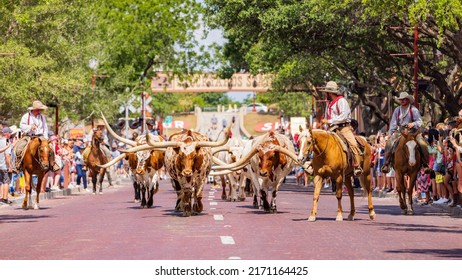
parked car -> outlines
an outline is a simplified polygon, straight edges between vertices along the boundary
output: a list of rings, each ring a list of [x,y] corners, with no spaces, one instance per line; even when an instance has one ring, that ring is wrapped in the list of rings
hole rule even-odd
[[[255,108],[257,112],[268,112],[268,107],[261,103],[255,103]],[[253,102],[252,104],[249,104],[246,106],[248,111],[252,111],[254,107],[254,106]]]

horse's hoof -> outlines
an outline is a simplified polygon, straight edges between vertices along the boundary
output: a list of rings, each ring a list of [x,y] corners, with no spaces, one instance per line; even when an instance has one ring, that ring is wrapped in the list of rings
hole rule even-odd
[[[183,217],[190,217],[192,213],[190,212],[192,211],[184,211],[183,213]]]
[[[245,201],[247,199],[244,197],[239,197],[239,201]]]
[[[33,210],[39,210],[40,208],[40,206],[36,204],[36,206],[35,204],[33,208],[35,209]]]
[[[343,221],[343,217],[341,215],[336,217],[336,221]]]
[[[407,211],[407,209],[402,209],[401,212],[401,214],[406,215]]]
[[[407,214],[410,215],[414,215],[414,213],[413,209],[409,210],[408,210]]]
[[[374,211],[370,213],[369,216],[371,220],[375,220],[376,216],[375,212]]]
[[[349,215],[348,217],[348,221],[354,221],[354,216],[353,215]]]
[[[27,205],[24,205],[23,203],[22,208],[22,209],[27,210],[28,210],[28,209]]]
[[[316,217],[314,216],[310,216],[308,219],[309,222],[312,222],[316,221]]]

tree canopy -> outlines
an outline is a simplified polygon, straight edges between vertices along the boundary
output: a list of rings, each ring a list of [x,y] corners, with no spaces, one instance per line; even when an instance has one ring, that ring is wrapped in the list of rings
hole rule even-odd
[[[208,18],[213,26],[222,26],[225,36],[230,42],[222,49],[230,62],[230,66],[236,71],[243,69],[253,72],[262,71],[277,75],[272,87],[279,95],[294,91],[302,91],[321,99],[316,87],[324,85],[327,80],[335,80],[350,88],[352,103],[366,105],[363,115],[371,122],[370,129],[375,129],[387,123],[389,106],[383,106],[378,101],[388,99],[401,91],[412,92],[414,87],[413,78],[414,26],[419,29],[418,56],[419,78],[423,84],[428,81],[431,86],[421,86],[418,99],[428,101],[421,108],[424,112],[431,113],[432,121],[438,121],[448,116],[456,115],[460,107],[457,101],[461,94],[460,89],[461,83],[460,74],[462,43],[461,21],[462,17],[462,3],[457,0],[378,1],[368,0],[310,0],[306,1],[286,0],[206,0]]]

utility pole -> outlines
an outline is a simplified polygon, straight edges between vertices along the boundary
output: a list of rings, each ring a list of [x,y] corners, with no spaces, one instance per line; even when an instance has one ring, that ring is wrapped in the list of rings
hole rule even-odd
[[[418,48],[418,27],[417,22],[414,27],[414,105],[418,110],[419,108],[418,95]]]

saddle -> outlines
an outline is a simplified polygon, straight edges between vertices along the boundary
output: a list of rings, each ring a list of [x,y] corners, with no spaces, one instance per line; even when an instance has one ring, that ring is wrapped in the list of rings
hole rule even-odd
[[[344,136],[340,133],[334,132],[330,132],[333,134],[334,138],[338,144],[342,147],[342,149],[346,154],[347,158],[347,162],[351,165],[355,164],[354,163],[354,155],[349,143]],[[360,140],[360,136],[355,136],[356,142],[358,143],[358,147],[361,153],[360,155],[364,155],[365,145]]]

